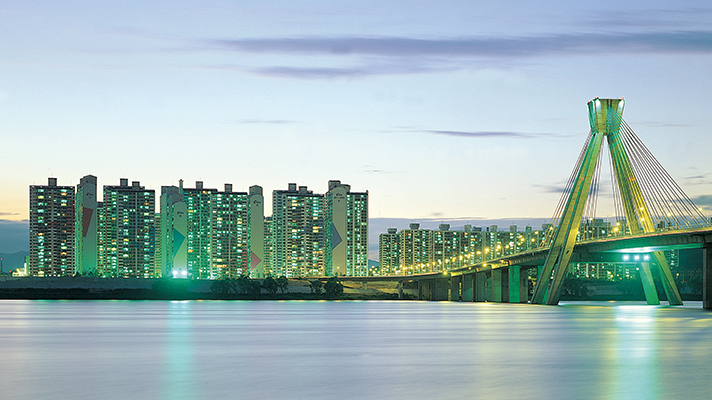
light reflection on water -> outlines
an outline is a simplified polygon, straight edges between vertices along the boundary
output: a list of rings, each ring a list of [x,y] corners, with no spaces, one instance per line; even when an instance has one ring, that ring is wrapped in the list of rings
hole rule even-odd
[[[712,389],[712,313],[701,310],[700,302],[681,307],[649,306],[633,303],[564,303],[559,307],[487,303],[410,302],[319,302],[297,301],[274,302],[204,301],[172,302],[150,301],[0,301],[0,397],[18,399],[138,398],[143,399],[301,399],[404,399],[413,398],[458,399],[466,398],[571,399],[707,399]]]

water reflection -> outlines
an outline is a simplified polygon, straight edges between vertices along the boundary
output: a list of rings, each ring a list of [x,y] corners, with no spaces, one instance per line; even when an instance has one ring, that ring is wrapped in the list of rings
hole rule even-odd
[[[483,304],[438,302],[130,302],[126,301],[64,302],[0,301],[0,387],[3,398],[201,399],[264,398],[275,399],[314,398],[332,399],[487,398],[540,399],[544,398],[623,399],[705,398],[712,375],[712,314],[696,308],[633,306],[617,303],[565,303],[560,307],[487,303]]]
[[[659,378],[658,374],[659,362],[657,356],[658,347],[655,315],[659,308],[655,306],[638,305],[634,306],[618,306],[613,308],[615,317],[615,329],[610,329],[611,347],[608,353],[611,357],[607,360],[610,364],[610,385],[607,385],[611,392],[605,398],[616,399],[629,399],[634,397],[654,400],[659,398]]]
[[[164,357],[164,372],[160,375],[163,379],[162,398],[167,399],[192,399],[199,398],[198,394],[193,391],[192,375],[194,371],[193,355],[194,345],[192,341],[193,329],[191,322],[192,311],[191,307],[194,302],[186,301],[170,301],[166,313],[166,341]]]

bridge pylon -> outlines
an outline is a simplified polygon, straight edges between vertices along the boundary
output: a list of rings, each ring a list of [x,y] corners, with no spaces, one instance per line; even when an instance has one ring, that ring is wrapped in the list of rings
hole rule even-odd
[[[655,232],[655,225],[633,167],[621,133],[622,115],[624,104],[624,99],[602,99],[596,98],[588,102],[590,131],[584,151],[579,159],[578,167],[566,201],[558,225],[555,229],[550,249],[535,288],[531,303],[554,305],[558,304],[567,268],[572,256],[584,211],[591,189],[597,167],[602,146],[605,138],[609,147],[614,175],[628,226],[631,234]],[[671,305],[681,305],[682,301],[668,264],[662,252],[657,250],[652,256],[657,264],[664,290]],[[642,263],[639,269],[647,304],[660,304],[656,289],[650,263]]]

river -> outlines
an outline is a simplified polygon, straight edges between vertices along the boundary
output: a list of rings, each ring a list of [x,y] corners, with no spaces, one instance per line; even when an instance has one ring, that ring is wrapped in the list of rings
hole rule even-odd
[[[0,305],[0,399],[482,399],[708,399],[712,397],[712,313],[701,309],[699,301],[680,307],[656,306],[622,302],[575,302],[552,306],[517,304],[389,301],[51,301],[3,300]]]

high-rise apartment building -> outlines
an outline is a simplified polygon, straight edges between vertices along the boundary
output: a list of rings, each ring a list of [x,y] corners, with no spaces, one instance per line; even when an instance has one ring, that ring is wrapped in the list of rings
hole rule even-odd
[[[74,275],[75,268],[75,186],[57,186],[57,178],[49,178],[46,186],[35,185],[31,186],[29,191],[30,213],[30,237],[29,276],[57,276]]]
[[[164,277],[163,271],[165,262],[162,257],[164,252],[161,250],[163,247],[162,240],[162,235],[160,234],[161,220],[161,213],[159,209],[154,215],[154,229],[155,233],[154,248],[154,270],[153,277]]]
[[[379,235],[379,275],[396,275],[399,270],[399,243],[397,231],[397,228],[388,228],[387,233],[383,233]]]
[[[347,194],[350,190],[350,185],[341,184],[339,181],[329,181],[329,190],[324,196],[324,231],[325,235],[324,258],[324,263],[325,275],[330,276],[342,276],[346,275],[347,253]]]
[[[323,195],[315,194],[304,186],[297,187],[296,183],[290,183],[287,190],[273,190],[272,225],[273,254],[271,265],[273,275],[291,277],[316,276],[324,275],[324,230]]]
[[[265,260],[266,258],[264,236],[265,236],[264,219],[264,205],[263,188],[256,185],[250,187],[248,196],[249,208],[248,234],[249,238],[248,248],[249,252],[249,273],[252,278],[265,278]]]
[[[265,275],[269,275],[276,278],[277,276],[277,271],[272,266],[274,243],[272,231],[273,230],[272,217],[267,215],[264,219],[264,237],[264,261],[263,259]]]
[[[436,270],[455,268],[459,266],[460,256],[460,241],[463,236],[460,231],[450,231],[450,224],[440,224],[439,229],[431,232],[431,244],[429,265],[428,272]]]
[[[369,202],[368,191],[364,192],[347,192],[347,275],[356,276],[369,276],[368,256],[369,206]]]
[[[162,186],[160,200],[160,219],[156,231],[156,253],[160,253],[160,276],[166,277],[171,276],[175,278],[188,278],[187,255],[187,207],[184,199],[181,180],[179,187],[173,186]]]
[[[87,175],[82,178],[77,186],[75,204],[75,269],[76,273],[84,275],[96,275],[98,260],[98,221],[97,217],[98,211],[97,178],[92,175]]]
[[[211,205],[211,278],[220,278],[224,277],[235,278],[249,273],[249,211],[248,194],[244,192],[232,192],[232,184],[225,184],[225,191],[214,193]]]
[[[408,229],[401,230],[399,233],[399,245],[400,257],[399,266],[400,274],[410,274],[424,272],[433,269],[433,265],[428,265],[431,258],[431,231],[426,229],[420,229],[420,223],[411,223]]]
[[[211,209],[214,199],[213,199],[218,190],[213,188],[204,188],[203,181],[196,181],[195,188],[183,188],[184,199],[187,207],[187,248],[188,254],[187,258],[188,274],[192,279],[211,279],[211,232],[212,216]]]
[[[325,274],[329,276],[339,275],[354,276],[368,276],[368,192],[351,192],[350,185],[343,184],[339,181],[329,181],[329,190],[324,196],[324,262]]]
[[[421,229],[419,223],[412,223],[409,228],[397,232],[397,228],[389,228],[387,233],[379,235],[379,248],[380,274],[385,275],[408,274],[433,272],[464,267],[482,259],[483,255],[483,234],[480,228],[474,228],[466,224],[463,230],[450,230],[450,224],[440,224],[438,230]],[[501,234],[510,235],[509,231]]]
[[[141,186],[139,181],[134,181],[129,187],[128,180],[121,178],[119,186],[103,186],[103,203],[101,209],[99,232],[99,263],[97,272],[100,276],[111,277],[136,277],[147,278],[155,276],[154,256],[155,246],[155,233],[154,229],[155,209],[155,191]]]

